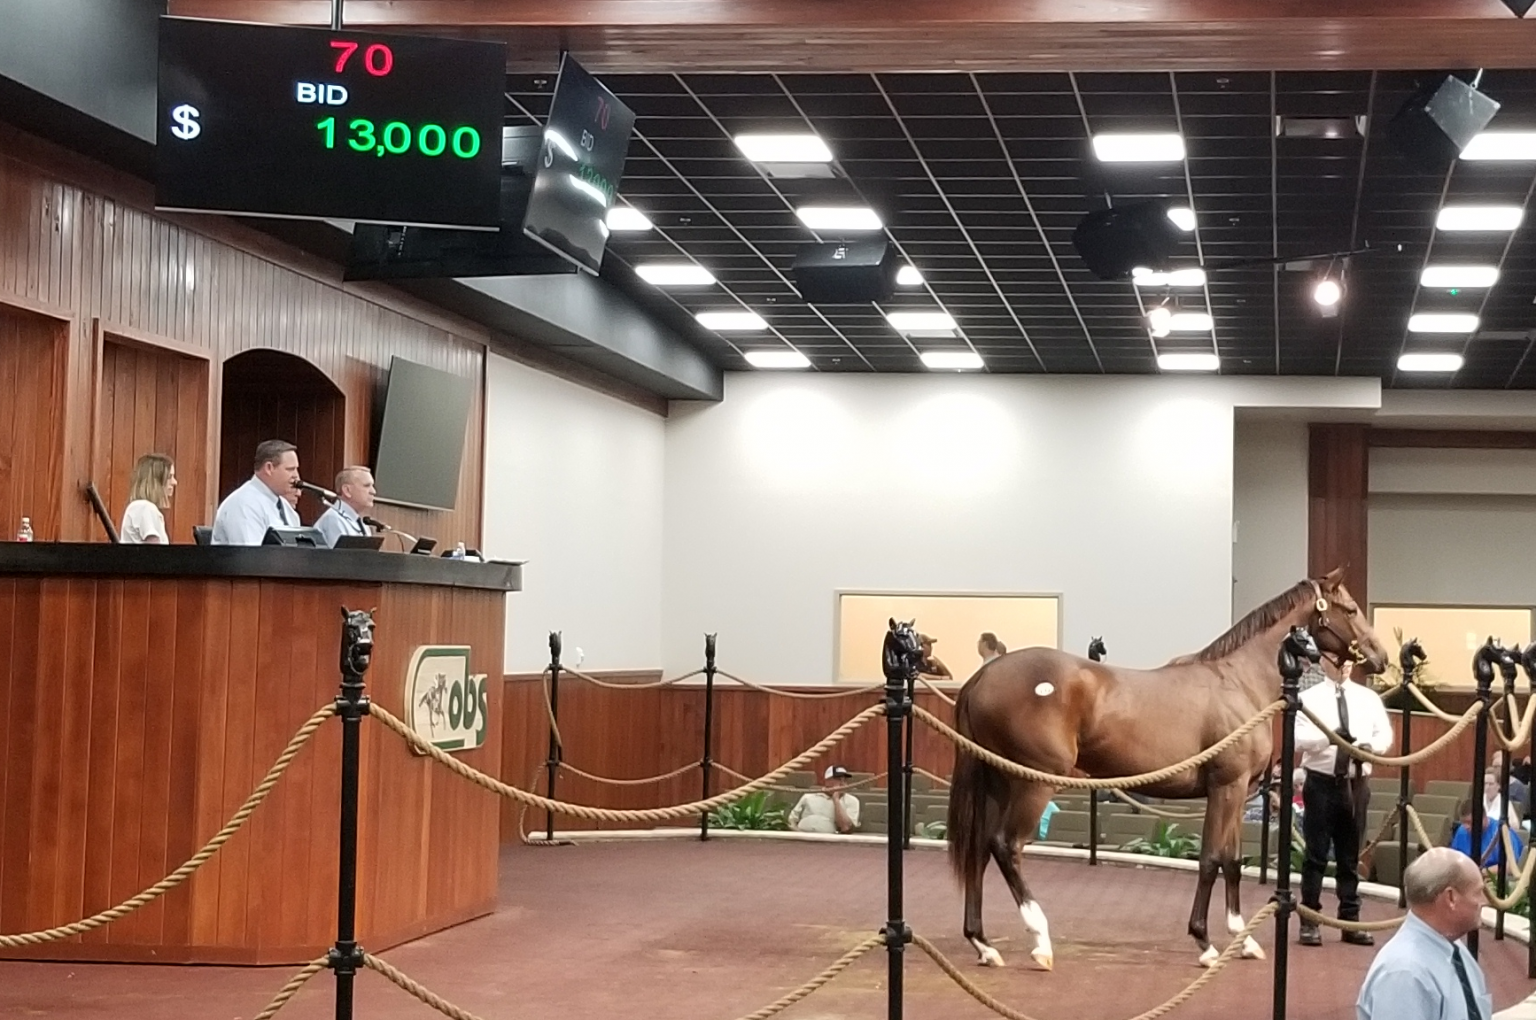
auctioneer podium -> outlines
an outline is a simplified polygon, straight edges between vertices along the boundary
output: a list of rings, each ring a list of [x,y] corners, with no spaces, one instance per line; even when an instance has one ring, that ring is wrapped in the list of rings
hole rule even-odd
[[[407,684],[417,683],[417,703],[447,730],[450,700],[463,761],[495,775],[499,767],[505,593],[521,588],[521,567],[347,550],[0,543],[0,935],[61,926],[121,902],[174,870],[219,830],[253,790],[299,727],[338,692],[342,609],[376,609],[375,653],[366,680],[369,697],[406,721]],[[260,964],[299,963],[322,955],[336,937],[341,722],[326,720],[241,831],[183,885],[119,921],[63,941],[0,951],[3,958]],[[497,887],[498,805],[496,798],[410,751],[399,737],[365,718],[361,730],[357,932],[364,947],[377,951],[493,911]]]

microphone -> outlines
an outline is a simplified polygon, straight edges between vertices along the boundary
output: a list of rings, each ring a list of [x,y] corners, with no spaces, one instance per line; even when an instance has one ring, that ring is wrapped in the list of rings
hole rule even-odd
[[[364,515],[359,518],[364,524],[382,531],[396,531],[396,529],[384,522],[370,516]]]
[[[312,483],[300,480],[295,482],[295,488],[302,490],[318,497],[329,503],[333,503],[337,501],[339,497],[334,492]]]

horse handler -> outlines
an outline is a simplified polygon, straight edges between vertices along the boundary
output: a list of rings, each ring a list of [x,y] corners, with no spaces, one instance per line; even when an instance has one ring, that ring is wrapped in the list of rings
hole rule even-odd
[[[1370,765],[1340,751],[1305,714],[1298,714],[1295,723],[1295,745],[1305,772],[1302,827],[1306,850],[1301,876],[1301,903],[1320,912],[1323,881],[1331,846],[1336,867],[1336,887],[1339,919],[1357,922],[1360,912],[1358,862],[1368,809]],[[1390,751],[1395,737],[1380,696],[1371,687],[1349,680],[1349,664],[1343,666],[1343,679],[1332,675],[1301,692],[1300,703],[1326,725],[1355,746],[1381,755]],[[1298,941],[1305,946],[1321,946],[1319,925],[1302,919]],[[1367,946],[1375,944],[1369,931],[1343,931],[1342,942]]]

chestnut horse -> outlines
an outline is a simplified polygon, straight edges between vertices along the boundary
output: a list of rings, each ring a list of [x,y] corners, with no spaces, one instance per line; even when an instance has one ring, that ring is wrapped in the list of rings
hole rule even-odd
[[[1366,673],[1381,673],[1388,656],[1341,580],[1341,568],[1321,578],[1304,580],[1247,615],[1205,649],[1153,670],[1126,669],[1041,647],[1010,652],[984,665],[961,689],[956,704],[957,730],[975,742],[1015,762],[1060,776],[1079,768],[1089,776],[1110,778],[1154,771],[1194,755],[1220,741],[1281,696],[1277,652],[1292,626],[1307,626],[1325,657],[1361,662]],[[1047,919],[1021,876],[1021,846],[1032,839],[1055,786],[1012,777],[957,748],[948,812],[947,835],[952,866],[965,889],[964,935],[977,950],[982,965],[1002,966],[1002,956],[987,942],[982,925],[982,880],[990,857],[997,864],[1034,939],[1033,959],[1046,970],[1054,964]],[[1207,798],[1197,884],[1188,930],[1201,949],[1201,963],[1210,965],[1219,953],[1206,936],[1209,901],[1218,870],[1225,874],[1229,932],[1244,928],[1239,898],[1241,825],[1245,799],[1273,756],[1271,725],[1260,725],[1206,764],[1139,790],[1161,798]],[[1262,949],[1250,937],[1242,955],[1262,958]]]

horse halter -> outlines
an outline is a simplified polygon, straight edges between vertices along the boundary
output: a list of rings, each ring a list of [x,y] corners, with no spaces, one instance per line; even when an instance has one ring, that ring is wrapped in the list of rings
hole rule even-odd
[[[1314,630],[1321,630],[1331,635],[1347,648],[1347,659],[1334,653],[1333,657],[1336,665],[1343,671],[1346,660],[1352,665],[1365,662],[1366,656],[1358,641],[1340,633],[1329,621],[1327,614],[1330,608],[1330,602],[1323,595],[1320,587],[1315,580],[1309,579],[1316,597],[1314,607],[1316,618]],[[1326,655],[1322,650],[1319,644],[1319,651]]]

